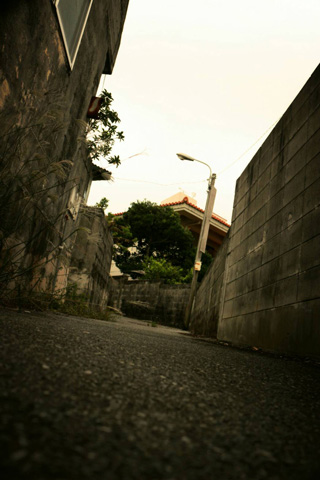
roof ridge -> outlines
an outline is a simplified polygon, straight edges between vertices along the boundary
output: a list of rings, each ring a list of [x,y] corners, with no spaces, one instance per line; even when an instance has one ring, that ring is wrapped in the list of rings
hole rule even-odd
[[[188,197],[186,197],[181,201],[168,203],[166,204],[160,204],[160,206],[169,206],[187,204],[192,207],[203,213],[205,211],[196,205],[190,202],[189,203]],[[214,213],[212,214],[212,218],[229,227],[230,227],[230,224],[224,219],[218,215]]]
[[[199,211],[204,214],[204,210],[199,207],[193,203],[189,202],[188,197],[185,197],[182,201],[172,202],[164,204],[160,204],[161,207],[171,206],[178,205],[186,204]],[[213,212],[211,217],[224,225],[228,227],[230,227],[230,225],[225,219],[214,213]],[[126,212],[120,212],[112,215],[116,216],[120,216],[124,214]]]

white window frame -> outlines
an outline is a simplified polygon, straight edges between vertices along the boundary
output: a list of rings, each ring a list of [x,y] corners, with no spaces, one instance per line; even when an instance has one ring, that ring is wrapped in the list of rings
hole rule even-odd
[[[93,1],[94,0],[90,0],[87,9],[83,22],[80,33],[77,40],[76,47],[73,54],[70,51],[63,24],[63,19],[60,12],[59,8],[59,4],[61,0],[52,0],[55,7],[63,39],[66,53],[71,71],[74,65],[83,35],[91,8]],[[69,0],[67,1],[73,1]]]

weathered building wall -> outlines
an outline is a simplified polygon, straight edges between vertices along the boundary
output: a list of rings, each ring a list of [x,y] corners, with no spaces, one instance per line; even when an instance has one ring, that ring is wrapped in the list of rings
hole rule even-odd
[[[223,305],[218,324],[218,338],[239,345],[252,345],[273,351],[310,355],[320,355],[320,145],[320,68],[319,66],[237,181],[232,222],[229,237],[225,268],[225,283],[223,287]],[[209,272],[204,280],[203,291],[208,293],[209,287],[204,285],[212,280]],[[200,307],[196,307],[195,313],[200,317]],[[205,313],[205,302],[202,297],[203,309]]]
[[[190,324],[190,331],[195,334],[212,337],[216,337],[217,333],[218,323],[222,308],[222,301],[226,258],[228,250],[229,239],[229,235],[228,233],[217,253],[197,291]]]
[[[123,278],[114,284],[111,302],[112,306],[118,308],[127,315],[137,318],[155,321],[165,325],[184,328],[184,316],[190,290],[190,285],[168,285],[160,283],[153,283],[146,281],[125,282]]]
[[[24,259],[29,265],[48,255],[47,246],[65,248],[66,255],[72,241],[71,234],[77,223],[77,215],[80,204],[86,200],[91,178],[91,163],[88,159],[84,145],[79,139],[84,131],[84,123],[91,96],[95,95],[102,72],[111,73],[117,54],[129,0],[97,0],[93,1],[73,69],[70,69],[65,50],[60,27],[52,0],[35,0],[28,2],[21,0],[3,0],[0,7],[0,107],[1,153],[12,156],[8,159],[11,169],[13,196],[18,188],[14,183],[15,172],[20,172],[21,165],[29,164],[32,171],[44,166],[38,159],[42,155],[47,163],[46,179],[50,195],[46,194],[43,199],[37,200],[39,208],[35,208],[28,222],[24,221],[22,226],[9,227],[10,219],[17,210],[16,202],[6,202],[15,206],[2,211],[1,226],[8,227],[9,235],[15,231],[15,237],[26,249]],[[53,254],[50,262],[42,265],[43,274],[50,275],[43,284],[43,288],[63,287],[58,282]],[[13,127],[18,127],[22,130],[22,148],[10,150],[6,145],[18,143],[11,140],[5,143]],[[62,181],[55,163],[66,159],[72,161],[72,165],[63,166],[66,178]],[[55,225],[50,234],[44,222],[44,214],[54,220]],[[35,232],[47,230],[47,236],[42,234],[41,241],[33,239]],[[47,134],[41,136],[42,127],[47,128]]]
[[[81,207],[79,215],[79,229],[76,234],[75,243],[72,253],[68,278],[68,285],[76,285],[76,292],[84,294],[90,305],[105,308],[107,305],[111,288],[111,284],[110,270],[111,266],[113,242],[103,210],[101,208],[89,207]]]

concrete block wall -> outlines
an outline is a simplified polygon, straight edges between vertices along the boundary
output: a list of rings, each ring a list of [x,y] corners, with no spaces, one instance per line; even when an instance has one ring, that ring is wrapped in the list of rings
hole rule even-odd
[[[237,345],[251,345],[275,352],[316,356],[320,356],[320,65],[315,71],[237,181],[231,227],[228,240],[211,266],[198,291],[191,326],[195,332],[214,335],[216,331],[218,339],[231,342]]]
[[[190,285],[166,285],[164,284],[160,286],[158,300],[156,307],[157,315],[158,313],[160,323],[184,329],[184,317],[190,291]]]
[[[252,345],[274,351],[311,355],[320,354],[320,67],[318,67],[240,177],[237,182],[226,266],[226,279],[223,310],[218,327],[218,338],[238,344]]]
[[[226,258],[228,250],[229,240],[229,235],[227,234],[212,263],[204,281],[199,286],[196,296],[190,324],[190,330],[193,334],[213,337],[217,336],[218,323],[222,306],[222,297],[224,281],[225,268]]]
[[[162,324],[182,328],[184,328],[184,315],[190,291],[190,285],[168,285],[160,283],[152,283],[144,280],[125,283],[122,279],[114,284],[112,295],[111,304],[122,311],[127,315],[136,318],[156,321]]]

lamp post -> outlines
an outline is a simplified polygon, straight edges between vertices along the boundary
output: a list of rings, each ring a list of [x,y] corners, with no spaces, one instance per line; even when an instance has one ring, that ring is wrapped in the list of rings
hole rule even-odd
[[[196,252],[193,270],[193,274],[189,298],[185,314],[185,325],[187,329],[189,326],[190,320],[194,299],[196,293],[198,276],[201,269],[201,258],[206,249],[207,240],[208,236],[210,221],[212,214],[216,194],[216,190],[214,187],[216,176],[216,174],[212,174],[211,167],[206,163],[184,154],[178,153],[177,155],[180,160],[194,161],[206,165],[210,171],[210,176],[208,180],[208,187],[206,204]]]

